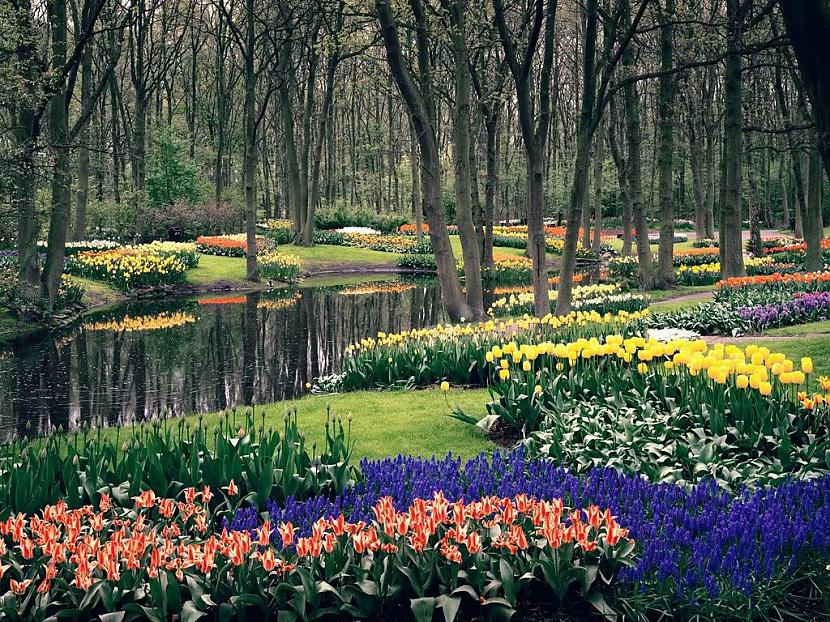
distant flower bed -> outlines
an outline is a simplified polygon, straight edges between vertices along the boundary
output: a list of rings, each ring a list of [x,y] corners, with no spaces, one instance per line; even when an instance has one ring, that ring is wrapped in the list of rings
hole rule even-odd
[[[673,243],[683,243],[688,241],[688,236],[683,234],[674,234]],[[649,238],[649,244],[655,245],[660,243],[660,239],[659,235],[657,236],[651,235]]]
[[[729,302],[746,306],[768,303],[772,300],[786,300],[791,298],[797,293],[820,292],[830,290],[830,272],[776,274],[734,278],[718,281],[715,296],[715,301]]]
[[[796,293],[793,300],[742,308],[737,311],[740,317],[752,323],[753,327],[760,331],[765,329],[830,319],[830,290],[816,293]]]
[[[352,234],[378,236],[382,234],[382,232],[376,229],[369,227],[351,226],[346,226],[335,230],[339,233],[346,234]]]
[[[118,242],[110,240],[84,240],[82,241],[67,241],[65,247],[65,255],[73,255],[85,251],[92,251],[111,250],[122,246]],[[38,241],[37,245],[39,252],[46,252],[47,246],[47,241]]]
[[[270,219],[263,223],[259,223],[258,227],[264,235],[274,240],[274,244],[288,244],[293,240],[294,236],[293,224],[290,220],[280,219]]]
[[[201,236],[196,239],[196,245],[199,252],[204,254],[233,257],[245,257],[247,249],[247,235],[243,233],[239,234],[216,236]],[[265,240],[257,235],[257,253],[265,249]]]
[[[693,241],[691,245],[695,248],[718,248],[719,244],[719,240],[712,238],[701,238]]]
[[[690,265],[681,265],[676,268],[675,273],[678,284],[692,286],[710,285],[719,281],[721,277],[720,262],[713,262],[713,263]],[[752,275],[765,273],[773,264],[772,257],[760,257],[756,258],[744,258],[744,265],[748,274]]]
[[[155,242],[151,244],[103,251],[82,251],[66,259],[65,271],[70,274],[104,281],[124,290],[165,285],[182,281],[187,270],[199,263],[194,244],[165,242]]]
[[[693,248],[675,251],[673,260],[675,266],[689,266],[706,264],[718,259],[719,255],[719,249],[715,248]]]
[[[647,296],[628,294],[623,294],[619,285],[612,285],[590,285],[574,287],[572,291],[572,307],[574,311],[605,313],[616,313],[620,311],[640,311],[648,307],[649,301]],[[495,300],[487,313],[493,317],[516,316],[534,313],[534,298],[533,291],[515,294]],[[555,306],[557,294],[556,290],[550,290],[549,295],[552,310]]]
[[[299,275],[302,265],[300,260],[297,256],[283,253],[278,251],[271,251],[258,257],[258,263],[261,276],[267,279],[285,282],[292,282],[296,281]]]

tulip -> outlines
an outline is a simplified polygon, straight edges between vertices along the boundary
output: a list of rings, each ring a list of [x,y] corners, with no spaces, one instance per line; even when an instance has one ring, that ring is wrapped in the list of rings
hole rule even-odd
[[[445,392],[445,393],[449,391],[450,387],[450,386],[449,382],[445,380],[441,382],[440,387],[441,391]]]

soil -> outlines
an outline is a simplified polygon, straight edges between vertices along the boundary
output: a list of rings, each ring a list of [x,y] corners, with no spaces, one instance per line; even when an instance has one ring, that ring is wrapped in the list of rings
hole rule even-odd
[[[513,447],[523,438],[521,432],[514,427],[502,422],[501,419],[497,419],[490,428],[486,435],[490,441],[502,447]]]

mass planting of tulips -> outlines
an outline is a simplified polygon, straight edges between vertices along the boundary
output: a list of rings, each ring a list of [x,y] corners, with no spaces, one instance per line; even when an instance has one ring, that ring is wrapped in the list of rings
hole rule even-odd
[[[201,236],[196,239],[196,245],[199,252],[205,254],[232,257],[245,257],[247,250],[247,237],[245,233],[240,234],[213,236]],[[257,237],[257,252],[262,252],[265,248],[265,241],[262,237]]]
[[[73,275],[105,281],[122,290],[128,290],[172,284],[183,280],[187,270],[198,264],[198,258],[194,244],[167,242],[155,242],[150,244],[102,251],[83,251],[67,258],[65,268],[66,272]]]
[[[641,311],[648,307],[649,297],[641,295],[624,293],[619,285],[611,284],[597,284],[574,287],[572,291],[572,308],[576,311],[595,311],[601,314],[623,311],[632,312]],[[488,310],[488,314],[494,317],[515,316],[533,313],[534,302],[532,292],[524,291],[496,299]],[[553,288],[549,293],[552,312],[556,302],[557,291]]]
[[[286,282],[293,282],[298,279],[302,264],[300,260],[297,256],[275,250],[262,254],[257,257],[260,274],[263,278],[271,280]]]
[[[581,601],[603,613],[607,608],[603,595],[619,570],[630,563],[635,544],[608,509],[590,506],[583,510],[568,508],[561,499],[540,500],[520,494],[513,498],[488,497],[450,503],[439,491],[430,499],[415,499],[410,507],[398,512],[389,496],[377,500],[372,522],[348,522],[343,515],[319,518],[308,537],[297,537],[292,523],[273,524],[267,519],[254,535],[246,531],[217,531],[218,512],[209,508],[217,497],[229,511],[238,503],[239,491],[233,480],[220,489],[190,487],[171,498],[158,497],[150,488],[133,497],[131,506],[121,507],[105,492],[96,495],[96,503],[70,510],[63,501],[43,507],[36,516],[14,515],[0,523],[0,566],[9,589],[0,609],[10,619],[41,619],[70,610],[76,617],[126,619],[196,619],[206,614],[277,619],[316,618],[326,615],[367,618],[407,605],[417,619],[430,619],[437,609],[451,622],[462,611],[468,616],[477,612],[508,619],[522,599],[541,592],[559,602]]]
[[[565,316],[527,317],[505,320],[491,320],[474,324],[440,325],[434,328],[416,329],[403,333],[393,334],[380,333],[376,338],[367,338],[348,346],[342,369],[341,388],[351,390],[402,385],[427,386],[443,380],[460,385],[485,385],[490,377],[486,369],[485,353],[508,337],[522,344],[555,339],[600,336],[608,332],[624,330],[626,326],[648,314],[648,310],[632,313],[600,314],[596,312],[573,312]]]

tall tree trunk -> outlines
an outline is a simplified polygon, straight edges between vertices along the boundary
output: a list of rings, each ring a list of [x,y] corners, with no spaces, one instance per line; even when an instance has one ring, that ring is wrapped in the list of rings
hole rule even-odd
[[[628,156],[628,184],[631,197],[633,225],[635,229],[636,244],[639,269],[640,285],[641,290],[651,290],[654,286],[654,269],[652,255],[649,244],[647,224],[643,202],[641,168],[641,137],[639,103],[637,90],[635,82],[627,82],[622,89],[625,103],[625,119]],[[622,64],[626,71],[634,71],[635,60],[633,47],[629,44],[623,52]],[[630,21],[629,15],[626,21]]]
[[[493,234],[498,186],[498,113],[497,108],[485,116],[486,148],[486,173],[484,219],[484,237],[483,246],[482,269],[491,271],[494,267],[493,246]],[[493,103],[494,107],[499,105]]]
[[[421,0],[410,0],[416,22],[416,43],[418,51],[419,85],[416,85],[403,58],[399,36],[389,0],[374,0],[391,74],[406,105],[420,145],[421,175],[424,213],[429,227],[429,235],[435,257],[444,310],[452,321],[471,317],[471,310],[462,294],[454,257],[447,230],[445,214],[441,199],[440,166],[439,146],[434,126],[435,113],[432,101],[431,66],[429,58],[431,49],[426,29],[426,18]]]
[[[809,155],[809,174],[810,186],[804,221],[804,230],[807,247],[804,266],[806,271],[823,271],[824,264],[821,243],[823,236],[822,207],[822,160],[821,153],[815,148]]]
[[[595,139],[593,178],[594,186],[594,215],[593,236],[591,249],[594,253],[599,254],[601,247],[602,240],[603,182],[603,169],[605,154],[605,144],[604,129],[602,125],[598,129]]]
[[[752,136],[748,135],[746,142],[746,157],[747,177],[749,194],[748,199],[748,204],[749,208],[748,217],[750,228],[749,250],[755,255],[759,257],[762,253],[762,244],[759,221],[760,219],[760,198],[754,165],[754,158]]]
[[[244,111],[245,135],[244,166],[244,184],[246,235],[246,281],[259,282],[260,278],[257,260],[256,227],[257,208],[256,199],[257,143],[257,123],[255,105],[256,101],[255,46],[255,0],[246,0],[245,59],[245,88]]]
[[[49,138],[54,155],[51,184],[51,208],[46,260],[41,278],[42,284],[41,288],[43,297],[48,300],[49,310],[55,309],[64,263],[64,255],[70,212],[71,195],[70,191],[68,118],[66,102],[67,93],[65,86],[60,86],[52,96],[48,105]],[[48,4],[51,33],[52,70],[56,76],[62,71],[66,62],[67,46],[67,19],[66,0],[50,0]]]
[[[584,7],[585,21],[585,39],[583,47],[582,74],[582,97],[577,132],[576,154],[565,236],[562,253],[559,283],[557,288],[556,315],[567,314],[571,309],[573,278],[575,268],[580,216],[587,209],[588,179],[591,145],[593,133],[592,119],[596,96],[596,55],[598,12],[598,0],[587,0]]]
[[[423,236],[423,210],[420,179],[420,166],[418,148],[418,142],[413,124],[410,121],[410,163],[413,189],[412,190],[412,210],[415,222],[416,235],[420,240]]]
[[[86,226],[86,215],[89,191],[90,155],[89,148],[90,136],[88,120],[83,123],[78,136],[78,173],[73,239],[79,241],[84,239]],[[92,52],[94,48],[90,45],[85,45],[80,62],[81,76],[81,110],[86,110],[92,103]],[[84,23],[88,19],[86,6],[85,2]]]
[[[612,97],[609,104],[610,116],[608,127],[608,140],[611,153],[615,166],[619,188],[619,201],[622,207],[622,233],[623,241],[621,253],[624,256],[630,256],[632,247],[632,204],[629,180],[628,164],[620,148],[618,133],[619,116],[616,97]]]
[[[742,179],[741,174],[742,152],[742,95],[741,72],[741,43],[742,21],[741,0],[727,0],[727,56],[725,64],[724,89],[724,186],[725,194],[722,201],[722,228],[720,250],[721,275],[724,279],[745,275],[742,242]]]
[[[481,248],[473,217],[470,148],[470,92],[469,55],[465,41],[466,0],[455,0],[449,8],[451,17],[451,41],[454,63],[454,74],[455,96],[453,112],[453,158],[457,223],[462,250],[467,303],[474,319],[483,319],[485,315],[481,275]]]
[[[658,287],[664,288],[673,286],[675,282],[673,262],[674,224],[675,211],[673,187],[673,161],[674,139],[674,76],[666,73],[659,78],[658,93],[658,137],[657,154],[660,226],[657,273],[656,283]],[[658,11],[660,26],[660,38],[661,72],[669,72],[673,66],[673,36],[674,0],[666,0],[665,11]]]

